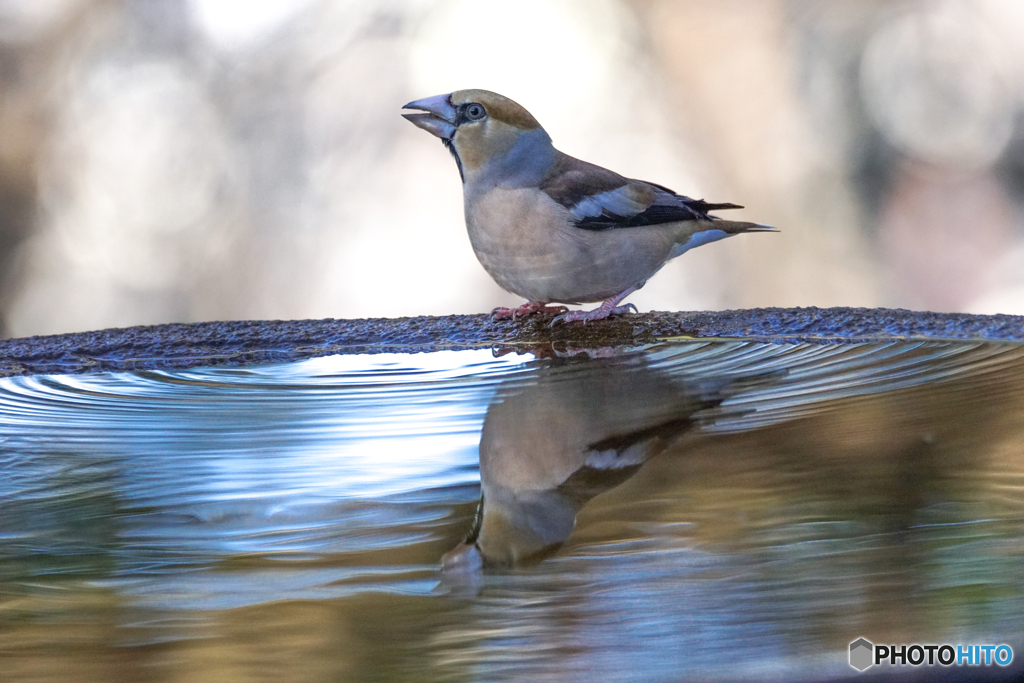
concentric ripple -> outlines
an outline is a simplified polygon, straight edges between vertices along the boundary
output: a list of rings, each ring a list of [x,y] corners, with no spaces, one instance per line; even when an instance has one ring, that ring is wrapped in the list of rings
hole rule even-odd
[[[187,642],[221,633],[217,621],[267,623],[247,636],[275,641],[279,605],[294,605],[293,628],[313,639],[324,609],[360,633],[353,620],[413,620],[397,634],[405,654],[449,677],[581,680],[602,676],[632,681],[628,652],[642,657],[657,681],[681,672],[740,672],[732,677],[758,679],[766,670],[790,679],[845,673],[833,656],[871,624],[887,624],[889,642],[918,642],[955,633],[1013,639],[1024,634],[1024,431],[1024,346],[976,342],[902,342],[838,345],[700,341],[577,354],[525,349],[503,355],[477,350],[405,355],[333,356],[289,364],[160,372],[0,378],[0,596],[0,628],[12,632],[56,612],[112,621],[125,643]],[[470,532],[481,488],[480,438],[486,418],[501,409],[508,431],[495,437],[513,453],[520,442],[528,451],[491,467],[513,480],[483,483],[539,497],[545,474],[569,462],[542,463],[544,448],[574,429],[602,444],[603,462],[629,444],[657,443],[621,477],[575,490],[568,538],[539,564],[489,569],[468,579],[439,574],[440,558]],[[533,520],[513,519],[487,540],[514,549]],[[610,436],[600,431],[617,415],[637,422]],[[744,644],[724,669],[725,651],[711,641]],[[88,607],[101,594],[106,608]]]

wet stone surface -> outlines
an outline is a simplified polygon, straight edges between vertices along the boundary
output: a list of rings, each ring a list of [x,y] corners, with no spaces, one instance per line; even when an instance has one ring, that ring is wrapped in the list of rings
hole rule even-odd
[[[652,312],[584,324],[574,323],[549,326],[548,319],[536,317],[517,321],[494,321],[488,315],[342,320],[262,321],[236,321],[148,326],[0,341],[0,376],[180,368],[290,361],[335,354],[432,351],[490,347],[552,347],[560,350],[646,344],[666,339],[693,338],[742,338],[760,341],[841,343],[898,339],[958,339],[1024,342],[1024,316],[997,315],[985,316],[884,309],[812,308],[771,308],[713,312]]]

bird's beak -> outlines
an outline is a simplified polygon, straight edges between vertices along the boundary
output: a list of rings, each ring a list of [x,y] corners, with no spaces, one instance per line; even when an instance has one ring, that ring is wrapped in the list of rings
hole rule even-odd
[[[403,108],[423,111],[428,113],[403,114],[404,117],[415,125],[427,131],[440,138],[447,140],[451,139],[456,129],[456,111],[450,100],[450,94],[444,94],[407,103]]]

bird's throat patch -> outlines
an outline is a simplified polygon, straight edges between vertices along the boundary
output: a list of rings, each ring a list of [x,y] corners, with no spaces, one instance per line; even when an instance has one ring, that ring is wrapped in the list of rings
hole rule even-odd
[[[441,141],[455,159],[462,182],[465,183],[465,179],[462,162],[452,140],[448,138],[442,138]]]

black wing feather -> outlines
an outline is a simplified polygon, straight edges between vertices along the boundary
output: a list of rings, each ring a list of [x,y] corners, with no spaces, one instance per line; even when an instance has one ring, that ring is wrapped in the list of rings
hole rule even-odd
[[[606,201],[612,207],[601,205],[601,214],[575,218],[575,224],[582,229],[599,231],[610,229],[636,227],[695,220],[713,220],[708,211],[743,208],[733,203],[711,203],[686,197],[655,183],[628,179],[607,169],[561,154],[539,188],[569,211],[578,214],[580,204],[609,193],[619,192],[629,198],[617,197],[620,201]]]

